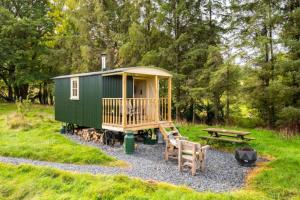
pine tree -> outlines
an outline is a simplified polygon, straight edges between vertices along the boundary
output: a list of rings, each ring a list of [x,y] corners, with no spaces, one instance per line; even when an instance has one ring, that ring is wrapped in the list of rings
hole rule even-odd
[[[234,12],[235,26],[239,31],[240,38],[240,42],[239,46],[243,46],[252,51],[250,62],[255,64],[253,66],[256,74],[254,75],[258,77],[257,82],[253,82],[254,85],[252,93],[252,98],[253,106],[259,110],[261,114],[261,117],[265,119],[270,127],[275,127],[276,115],[278,112],[274,101],[275,97],[272,88],[275,88],[271,85],[275,82],[276,76],[275,62],[274,45],[274,31],[276,30],[279,16],[279,4],[277,1],[267,0],[256,0],[251,2],[233,1],[232,8]],[[259,85],[256,85],[258,81]]]

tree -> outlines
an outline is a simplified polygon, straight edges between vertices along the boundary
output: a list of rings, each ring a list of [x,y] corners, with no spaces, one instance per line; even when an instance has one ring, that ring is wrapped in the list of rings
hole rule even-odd
[[[1,22],[0,26],[1,50],[0,55],[1,59],[0,68],[1,77],[8,89],[7,94],[2,94],[3,98],[12,101],[19,98],[26,99],[29,91],[29,85],[39,78],[43,74],[41,68],[41,62],[40,58],[45,55],[48,47],[46,46],[47,37],[53,29],[53,24],[47,13],[50,9],[47,1],[22,1],[18,0],[8,1],[5,0],[0,2],[0,14]]]
[[[159,15],[158,14],[160,27],[170,39],[169,43],[166,47],[162,47],[160,51],[161,59],[166,68],[173,71],[174,75],[174,87],[176,115],[176,119],[180,120],[182,113],[188,113],[189,108],[194,108],[201,97],[193,95],[190,91],[193,87],[189,87],[195,82],[199,69],[203,68],[207,58],[207,49],[209,45],[214,45],[219,43],[218,35],[220,31],[216,21],[211,17],[205,17],[211,15],[214,7],[212,1],[208,1],[208,3],[204,3],[201,1],[164,1],[160,2],[161,11]],[[193,109],[192,115],[195,116],[195,110]],[[217,4],[217,0],[213,2]],[[204,8],[208,8],[206,12]]]
[[[277,64],[279,69],[280,77],[280,83],[285,92],[284,98],[282,98],[282,104],[281,110],[279,114],[279,120],[277,124],[282,127],[282,126],[286,127],[288,133],[294,134],[300,131],[299,117],[300,109],[300,47],[300,1],[290,0],[288,1],[284,1],[284,5],[283,9],[284,11],[281,16],[283,24],[283,28],[281,34],[284,44],[288,49],[287,53],[281,55],[280,59]]]
[[[253,106],[257,108],[260,112],[262,117],[268,122],[269,127],[275,127],[276,115],[278,112],[274,101],[275,97],[272,96],[271,87],[276,78],[276,73],[275,65],[276,57],[274,53],[274,41],[275,43],[274,33],[277,29],[276,25],[278,25],[280,3],[278,1],[264,0],[256,0],[251,2],[233,1],[232,6],[232,10],[234,11],[235,27],[239,30],[240,40],[239,46],[242,46],[252,50],[252,53],[250,61],[254,63],[253,67],[256,72],[255,76],[258,76],[257,82],[251,84],[255,84],[252,95],[255,96],[253,103]]]

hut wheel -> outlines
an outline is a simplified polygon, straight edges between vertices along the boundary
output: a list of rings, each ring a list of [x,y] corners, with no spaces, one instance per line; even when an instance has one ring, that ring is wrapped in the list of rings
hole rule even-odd
[[[115,140],[115,136],[113,132],[111,131],[106,130],[104,131],[103,140],[105,145],[109,145],[113,146],[115,141],[113,140]]]
[[[153,135],[152,129],[149,129],[145,131],[147,135],[148,138],[152,138],[152,133]]]
[[[69,133],[73,134],[74,132],[74,124],[70,123],[67,123],[66,127],[67,133]]]

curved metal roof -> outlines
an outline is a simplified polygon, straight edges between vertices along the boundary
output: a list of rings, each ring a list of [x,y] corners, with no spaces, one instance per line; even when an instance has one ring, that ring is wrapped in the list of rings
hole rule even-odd
[[[67,78],[74,77],[86,76],[99,75],[107,75],[107,76],[111,74],[111,75],[125,73],[123,72],[130,74],[150,75],[155,75],[165,77],[172,77],[172,74],[168,71],[164,69],[150,66],[140,66],[136,67],[121,68],[111,69],[113,70],[100,71],[85,73],[73,74],[69,75],[65,75],[54,77],[53,79]]]

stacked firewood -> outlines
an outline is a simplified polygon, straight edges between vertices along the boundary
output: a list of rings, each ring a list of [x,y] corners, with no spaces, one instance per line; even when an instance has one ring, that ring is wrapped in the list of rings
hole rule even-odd
[[[86,141],[91,141],[99,143],[103,143],[103,134],[98,132],[94,129],[80,129],[75,131],[75,134],[83,138],[85,142]]]

